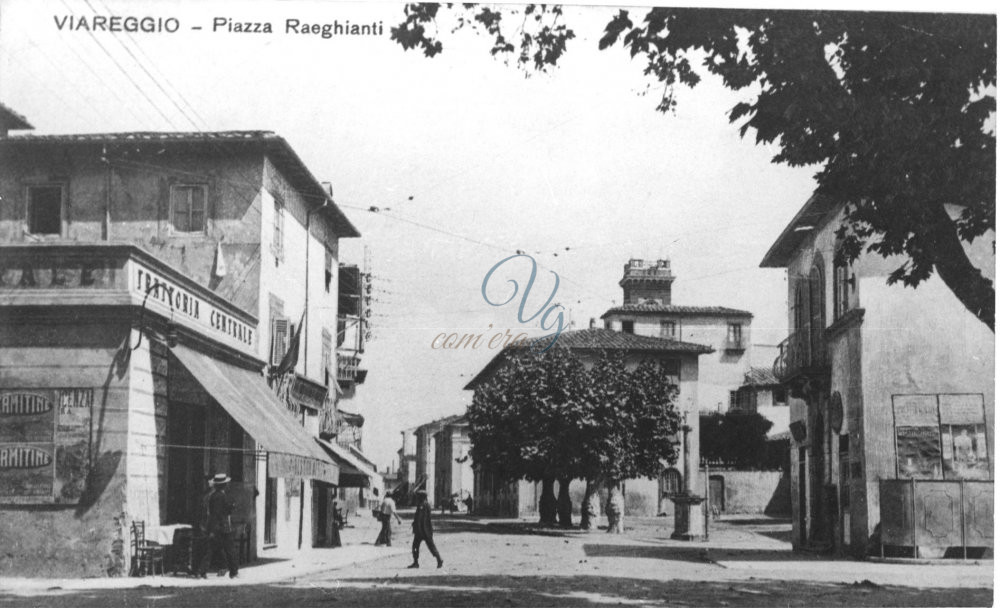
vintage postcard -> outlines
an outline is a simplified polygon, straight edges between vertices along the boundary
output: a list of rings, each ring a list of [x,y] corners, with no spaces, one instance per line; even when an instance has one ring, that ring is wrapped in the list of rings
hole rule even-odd
[[[312,606],[587,606],[605,604],[708,606],[988,606],[994,594],[997,10],[988,3],[862,4],[695,3],[660,6],[299,1],[0,0],[0,599],[11,606]]]

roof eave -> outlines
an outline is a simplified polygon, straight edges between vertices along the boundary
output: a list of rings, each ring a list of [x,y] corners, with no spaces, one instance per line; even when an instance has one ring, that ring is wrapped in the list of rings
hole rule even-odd
[[[805,239],[815,233],[817,227],[822,223],[820,215],[824,216],[834,207],[834,199],[818,193],[814,193],[792,219],[766,253],[759,266],[763,268],[786,268],[793,258],[794,254]]]
[[[628,350],[642,354],[663,354],[700,356],[704,354],[710,354],[715,352],[715,348],[704,345],[692,343],[676,342],[676,344],[685,346],[686,348],[641,349],[637,348],[631,349],[611,349],[599,346],[590,347],[586,346],[576,346],[566,347],[572,350],[593,351],[616,350]],[[492,358],[463,388],[463,390],[474,390],[487,378],[491,376],[495,368],[503,362],[505,349]]]
[[[341,238],[356,238],[362,236],[357,228],[352,224],[327,191],[312,173],[288,142],[282,136],[274,135],[270,137],[265,137],[265,141],[269,140],[278,142],[281,153],[287,155],[291,160],[302,172],[304,177],[312,188],[323,201],[319,203],[321,208],[327,202],[331,203],[324,208],[327,208],[326,214],[336,235]]]
[[[303,193],[310,198],[317,199],[319,206],[329,201],[324,214],[335,234],[341,238],[356,238],[362,236],[286,140],[272,131],[260,130],[245,131],[216,131],[183,133],[159,132],[134,132],[56,135],[24,135],[0,138],[0,143],[19,145],[88,145],[117,144],[147,144],[170,145],[208,143],[215,146],[241,144],[259,145],[264,154],[271,154],[285,166],[277,168],[288,170],[290,165],[311,192]]]
[[[676,311],[658,310],[652,309],[648,310],[626,311],[616,310],[622,307],[613,307],[604,313],[600,318],[603,319],[613,315],[642,315],[646,314],[653,315],[661,315],[666,314],[674,316],[702,316],[725,317],[746,317],[753,318],[753,312],[735,310],[729,311],[702,311],[698,312],[690,311]]]

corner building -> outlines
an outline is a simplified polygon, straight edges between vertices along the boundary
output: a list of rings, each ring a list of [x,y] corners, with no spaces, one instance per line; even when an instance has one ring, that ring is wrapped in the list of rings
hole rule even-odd
[[[793,547],[848,554],[911,558],[977,558],[992,554],[993,536],[995,454],[995,334],[966,309],[935,272],[915,289],[887,284],[888,276],[906,260],[900,256],[887,258],[865,251],[852,264],[840,263],[836,254],[842,245],[837,236],[845,204],[832,197],[814,194],[784,229],[761,262],[761,266],[787,270],[789,336],[781,343],[773,374],[789,391],[791,445],[790,449]],[[996,265],[992,232],[970,244],[962,242],[970,262],[994,281]],[[961,214],[961,207],[945,206],[952,218]]]
[[[333,427],[336,416],[336,362],[338,241],[359,234],[284,139],[270,132],[124,133],[89,135],[11,135],[0,138],[0,508],[0,576],[99,576],[128,572],[130,523],[142,520],[148,530],[198,524],[208,475],[229,474],[237,509],[234,518],[244,557],[282,556],[328,539],[330,500],[344,465],[317,445],[318,434]]]

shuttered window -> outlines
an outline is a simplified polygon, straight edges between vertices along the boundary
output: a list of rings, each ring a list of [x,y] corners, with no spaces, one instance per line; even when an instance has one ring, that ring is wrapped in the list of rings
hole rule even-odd
[[[271,343],[271,365],[277,365],[280,363],[288,349],[289,342],[292,331],[292,326],[288,319],[284,318],[277,318],[272,320]]]
[[[170,187],[171,222],[174,232],[183,233],[197,233],[204,232],[206,227],[207,203],[207,186],[195,184],[178,184]]]

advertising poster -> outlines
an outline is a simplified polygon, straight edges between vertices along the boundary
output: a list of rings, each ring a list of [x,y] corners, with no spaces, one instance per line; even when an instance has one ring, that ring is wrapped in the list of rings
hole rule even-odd
[[[0,502],[29,502],[37,500],[47,500],[52,495],[53,473],[53,463],[54,407],[52,391],[48,390],[11,389],[0,392]]]
[[[937,427],[924,427],[897,427],[896,432],[898,477],[908,479],[941,479],[941,441]]]

